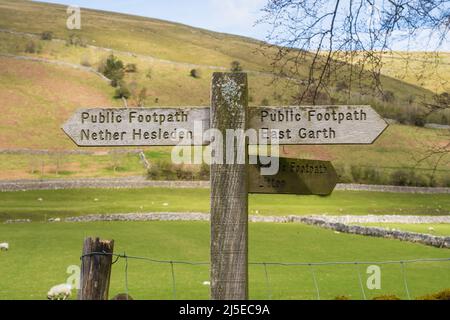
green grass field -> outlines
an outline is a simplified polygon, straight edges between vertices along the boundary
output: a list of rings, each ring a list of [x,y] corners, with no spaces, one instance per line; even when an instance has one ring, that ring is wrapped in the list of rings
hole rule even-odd
[[[73,216],[91,214],[140,212],[209,212],[209,189],[178,189],[174,190],[163,188],[144,188],[140,189],[85,189],[63,190],[46,190],[15,192],[0,192],[0,220],[24,218],[29,218],[35,221],[42,221],[46,218]],[[351,214],[362,215],[369,214],[444,215],[450,213],[450,197],[446,194],[412,194],[351,191],[336,191],[329,197],[311,196],[281,195],[249,195],[249,214],[260,215],[270,215]]]
[[[69,265],[79,265],[83,237],[96,236],[115,240],[115,252],[166,260],[183,260],[209,262],[209,224],[205,222],[109,222],[105,223],[72,223],[50,224],[36,223],[21,225],[0,225],[0,241],[7,241],[11,244],[9,252],[0,252],[0,271],[2,278],[0,289],[0,299],[45,299],[50,286],[65,282],[67,277],[66,270]],[[400,241],[341,234],[309,226],[293,224],[250,223],[249,261],[254,262],[324,262],[347,261],[377,261],[422,258],[449,258],[449,251]],[[268,266],[269,286],[267,287],[263,266],[254,265],[249,268],[250,282],[250,299],[316,299],[316,294],[310,269],[305,267]],[[145,261],[129,260],[128,273],[129,292],[135,299],[173,299],[170,265],[153,263]],[[322,299],[331,299],[339,295],[348,295],[355,299],[362,299],[356,265],[339,266],[318,266],[314,268]],[[406,265],[407,282],[411,296],[415,297],[450,287],[450,262],[421,263]],[[201,284],[209,279],[209,265],[199,266],[175,265],[176,297],[180,299],[208,299],[209,287]],[[381,290],[364,290],[368,298],[382,294],[394,294],[406,298],[400,266],[396,265],[381,265]],[[113,267],[110,295],[125,291],[125,263],[120,259]],[[364,284],[368,276],[364,265],[359,265]]]

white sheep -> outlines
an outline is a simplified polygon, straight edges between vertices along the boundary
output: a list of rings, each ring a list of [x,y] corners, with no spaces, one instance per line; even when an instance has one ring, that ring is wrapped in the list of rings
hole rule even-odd
[[[7,243],[0,243],[0,250],[3,251],[8,251],[9,249],[9,244]]]
[[[66,300],[71,296],[72,290],[72,286],[69,284],[63,283],[65,284],[60,284],[52,287],[49,291],[46,297],[50,300]]]

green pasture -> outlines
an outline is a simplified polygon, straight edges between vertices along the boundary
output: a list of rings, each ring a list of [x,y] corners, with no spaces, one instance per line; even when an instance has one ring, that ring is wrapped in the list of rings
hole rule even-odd
[[[10,251],[0,253],[0,271],[2,278],[0,285],[0,299],[45,299],[50,286],[65,282],[69,275],[65,272],[70,265],[79,265],[83,238],[87,236],[98,236],[102,238],[115,240],[115,252],[164,260],[209,262],[209,224],[205,222],[98,222],[92,223],[72,223],[0,225],[0,241],[9,241]],[[424,258],[449,258],[449,250],[391,240],[336,233],[315,227],[296,224],[250,223],[249,262],[332,262],[358,261],[373,264],[379,261]],[[356,265],[338,265],[315,266],[313,270],[318,284],[321,299],[332,299],[339,295],[346,295],[358,300],[363,297],[358,278],[359,271],[367,298],[383,294],[395,294],[405,299],[406,293],[400,265],[396,264],[379,265],[381,269],[381,289],[368,290],[365,286],[368,277],[366,264]],[[250,283],[250,299],[317,299],[317,294],[313,281],[311,270],[308,266],[267,266],[267,279],[262,265],[251,265],[249,269]],[[162,264],[139,260],[128,259],[128,291],[136,299],[174,299],[174,294],[170,264]],[[450,262],[423,262],[406,265],[405,272],[409,291],[412,298],[450,287]],[[209,287],[202,282],[209,281],[209,265],[197,266],[174,264],[176,299],[208,299]],[[121,259],[113,265],[110,296],[125,291],[125,260]]]
[[[0,220],[27,218],[37,221],[42,221],[51,217],[62,217],[90,214],[154,212],[209,212],[209,189],[196,189],[182,188],[178,189],[156,188],[141,188],[137,189],[81,189],[59,190],[44,190],[9,192],[0,192]],[[450,213],[450,197],[446,194],[416,194],[351,191],[334,191],[331,196],[263,195],[250,194],[249,199],[249,213],[255,215],[304,215],[319,214],[340,215],[349,214],[364,215],[368,214],[443,215]]]

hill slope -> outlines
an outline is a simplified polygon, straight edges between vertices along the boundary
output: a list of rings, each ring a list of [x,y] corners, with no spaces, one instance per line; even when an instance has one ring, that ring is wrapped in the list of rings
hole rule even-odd
[[[24,1],[0,1],[0,110],[4,116],[0,120],[0,149],[13,149],[22,148],[59,150],[76,148],[58,128],[74,109],[89,106],[122,106],[122,100],[113,99],[114,89],[94,72],[105,57],[112,53],[126,63],[136,64],[137,72],[127,74],[125,80],[138,91],[147,88],[146,106],[208,105],[210,80],[213,71],[228,69],[231,61],[238,60],[249,74],[250,104],[255,105],[271,104],[276,105],[290,104],[296,92],[295,83],[298,79],[284,78],[274,83],[271,73],[270,49],[263,56],[260,41],[237,36],[218,33],[160,20],[92,10],[82,10],[82,29],[78,31],[67,30],[65,26],[67,14],[64,6]],[[388,129],[376,144],[369,146],[350,146],[328,147],[316,146],[288,147],[283,150],[288,156],[330,159],[350,172],[352,166],[385,167],[389,173],[403,167],[415,167],[415,157],[423,153],[427,147],[444,143],[448,138],[440,131],[397,125]],[[396,101],[387,103],[375,98],[364,98],[361,94],[349,101],[336,93],[340,103],[371,103],[383,115],[388,117],[407,114],[413,110],[407,101],[412,95],[418,97],[431,96],[433,88],[429,83],[420,83],[409,77],[403,81],[387,76],[382,78],[387,90],[395,92]],[[11,159],[15,157],[4,156],[4,161],[11,162],[10,171],[6,176],[11,177],[12,172],[29,171],[26,166]],[[443,179],[447,179],[450,165],[447,160],[438,166]],[[424,174],[432,171],[434,158],[428,162],[420,164]],[[40,34],[50,30],[53,34],[53,41],[40,40]],[[399,64],[386,71],[390,76],[399,76]],[[170,150],[166,148],[150,148],[158,153],[167,156]],[[200,78],[190,77],[192,68],[199,72]],[[83,175],[98,175],[92,170],[84,170]],[[25,173],[21,177],[34,177],[35,173]],[[78,44],[68,43],[71,37],[77,39]],[[76,163],[71,163],[70,168],[81,167]],[[134,105],[134,101],[130,98],[129,105]]]

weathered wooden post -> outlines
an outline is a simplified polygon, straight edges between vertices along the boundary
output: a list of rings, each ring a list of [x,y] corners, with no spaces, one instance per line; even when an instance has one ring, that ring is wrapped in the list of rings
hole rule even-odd
[[[211,220],[211,298],[215,300],[235,300],[248,298],[248,181],[246,164],[238,164],[235,160],[232,164],[211,164],[211,200],[210,204]],[[246,129],[248,97],[247,75],[243,73],[214,73],[212,78],[211,99],[211,127],[219,130],[223,137],[223,160],[227,152],[233,152],[237,159],[239,141],[235,141],[232,150],[227,150],[226,141],[226,129]],[[247,148],[246,141],[244,141],[244,156],[247,163]]]
[[[80,287],[78,295],[78,300],[108,300],[108,293],[109,289],[114,241],[105,240],[95,239],[89,237],[84,240],[81,262]]]

